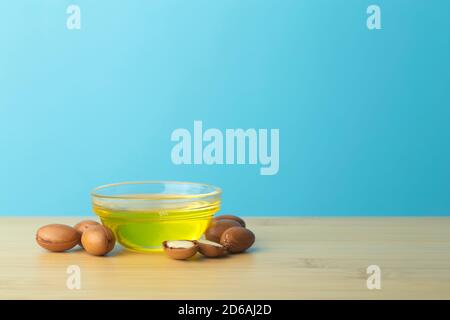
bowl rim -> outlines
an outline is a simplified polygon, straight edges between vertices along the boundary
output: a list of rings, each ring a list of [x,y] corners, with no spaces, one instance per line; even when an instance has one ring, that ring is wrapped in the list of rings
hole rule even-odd
[[[107,184],[101,185],[93,189],[90,194],[92,198],[117,199],[125,199],[130,201],[135,200],[145,200],[152,201],[154,200],[147,197],[141,197],[137,196],[131,198],[125,197],[122,195],[102,195],[97,192],[111,187],[115,187],[123,185],[129,185],[152,184],[181,184],[201,186],[206,186],[212,188],[214,191],[206,193],[190,194],[176,194],[171,197],[164,198],[165,200],[184,199],[192,199],[205,198],[214,196],[222,194],[222,189],[213,185],[203,183],[182,181],[160,180],[146,180],[142,181],[130,181],[114,183]]]

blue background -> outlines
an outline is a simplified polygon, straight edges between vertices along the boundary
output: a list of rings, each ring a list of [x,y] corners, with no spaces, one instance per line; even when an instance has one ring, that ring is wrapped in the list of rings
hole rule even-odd
[[[0,2],[0,215],[85,215],[90,213],[89,191],[95,186],[112,182],[156,179],[207,182],[224,188],[224,211],[244,215],[450,215],[450,89],[450,1],[278,0],[229,0],[29,1],[17,0]],[[194,120],[202,120],[205,128],[280,128],[280,172],[274,176],[260,176],[258,166],[175,166],[171,161],[171,132],[177,128],[192,128]],[[369,31],[366,26],[366,7],[374,3],[380,5],[382,13],[382,30]],[[71,3],[81,7],[81,31],[69,31],[66,27],[66,8]]]

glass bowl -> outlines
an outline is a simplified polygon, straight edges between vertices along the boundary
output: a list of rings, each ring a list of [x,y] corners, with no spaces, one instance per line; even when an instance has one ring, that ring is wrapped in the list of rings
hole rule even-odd
[[[220,209],[221,201],[221,189],[210,185],[190,182],[158,181],[144,181],[140,182],[126,182],[106,185],[95,188],[91,193],[93,210],[95,214],[99,216],[103,224],[110,228],[114,233],[119,243],[126,248],[134,251],[145,252],[158,251],[162,250],[162,242],[166,240],[198,240],[207,228],[215,212]]]

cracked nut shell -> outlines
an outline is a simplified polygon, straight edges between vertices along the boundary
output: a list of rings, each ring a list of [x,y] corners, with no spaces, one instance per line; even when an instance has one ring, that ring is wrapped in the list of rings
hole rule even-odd
[[[162,243],[164,251],[165,251],[166,255],[173,259],[178,260],[185,260],[190,258],[196,254],[198,250],[198,246],[197,242],[188,240],[173,240],[171,241],[165,241]]]
[[[227,251],[224,246],[219,243],[214,242],[207,240],[199,240],[197,241],[198,247],[198,251],[203,255],[210,258],[213,258],[225,256],[227,253]]]

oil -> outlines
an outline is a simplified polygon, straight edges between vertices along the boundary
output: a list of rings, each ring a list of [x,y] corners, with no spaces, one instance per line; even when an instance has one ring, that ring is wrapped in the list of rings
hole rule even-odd
[[[161,243],[166,240],[196,240],[200,238],[208,226],[214,213],[218,211],[220,207],[220,201],[212,202],[208,201],[176,200],[176,196],[172,196],[173,201],[167,201],[172,197],[169,195],[150,195],[146,196],[141,194],[136,202],[136,195],[121,195],[122,202],[113,204],[110,202],[104,203],[97,201],[93,203],[93,210],[101,219],[103,224],[110,228],[115,234],[119,243],[130,250],[142,252],[150,252],[162,250]]]

